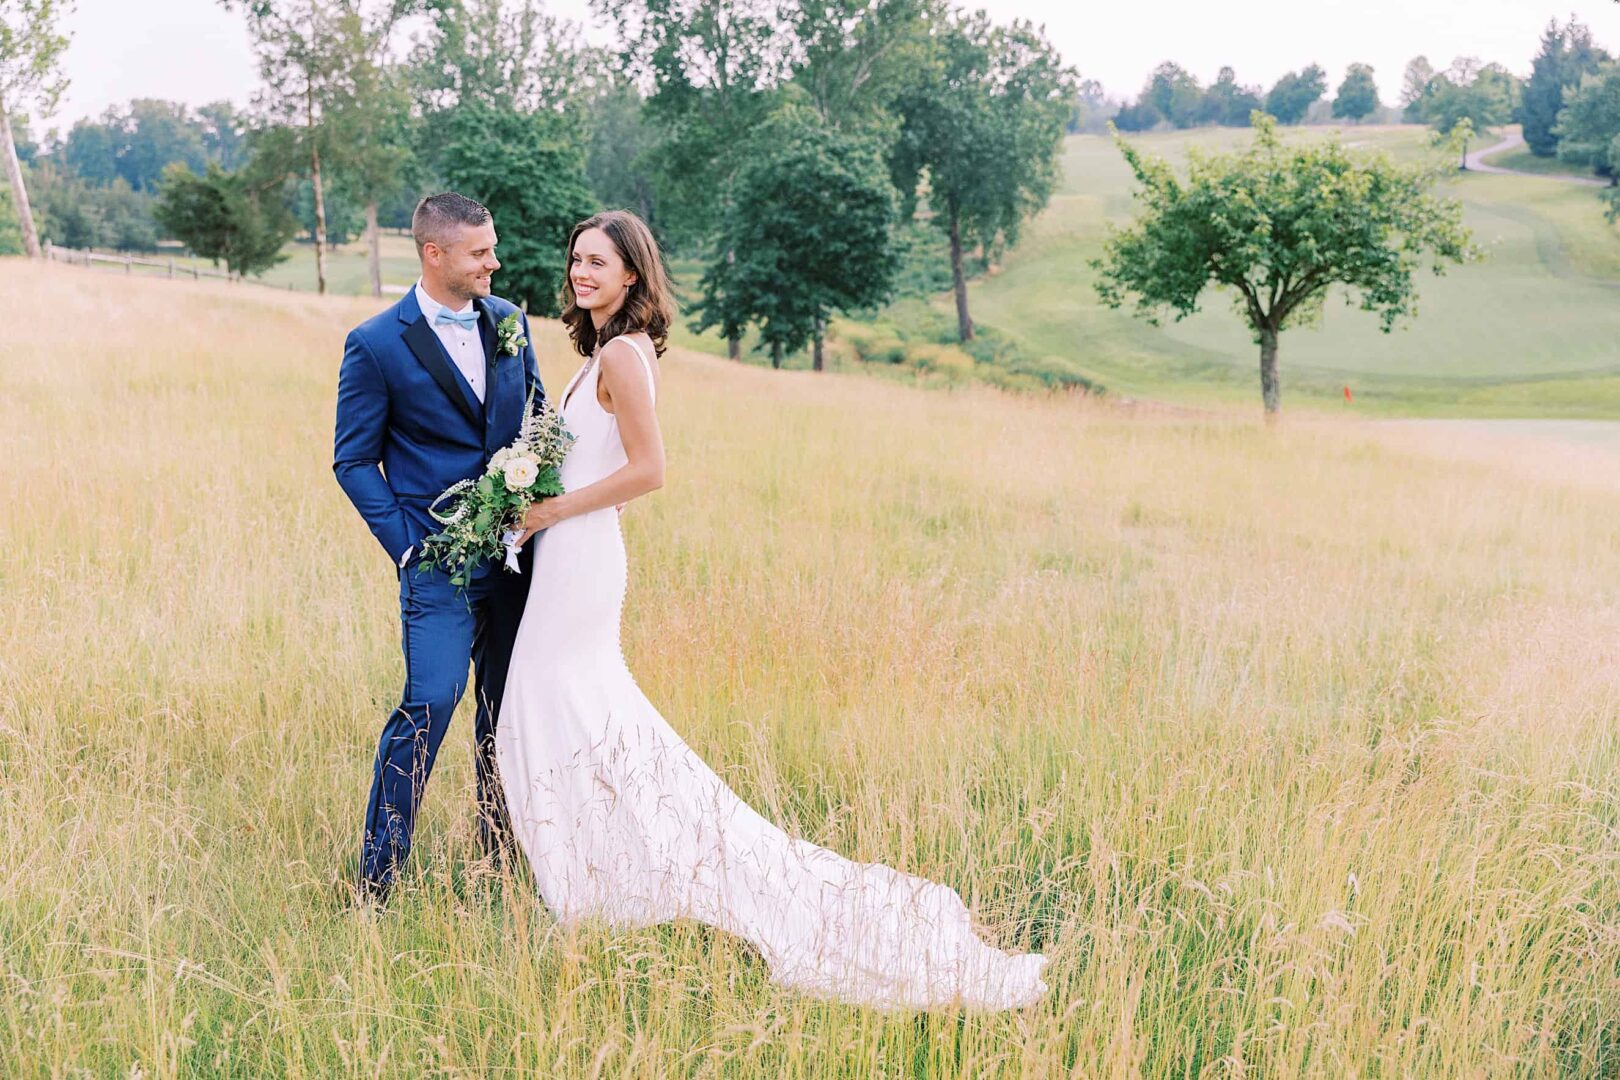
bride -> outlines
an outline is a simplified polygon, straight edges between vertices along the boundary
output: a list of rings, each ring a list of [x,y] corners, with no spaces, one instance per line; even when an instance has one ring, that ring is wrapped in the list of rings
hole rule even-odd
[[[512,656],[496,737],[497,762],[514,832],[533,869],[543,899],[563,924],[594,918],[621,928],[689,917],[737,935],[759,949],[776,984],[812,995],[887,1008],[967,1007],[998,1009],[1027,1006],[1044,994],[1042,954],[1008,955],[980,941],[965,905],[952,889],[880,865],[857,863],[781,831],[742,801],[685,743],[640,691],[622,656],[619,627],[628,569],[617,507],[663,485],[665,460],[656,413],[658,365],[674,309],[661,257],[645,223],[626,211],[598,213],[575,228],[569,241],[563,319],[584,362],[563,392],[559,409],[576,438],[561,472],[567,494],[531,506],[523,537],[536,536],[532,581]]]

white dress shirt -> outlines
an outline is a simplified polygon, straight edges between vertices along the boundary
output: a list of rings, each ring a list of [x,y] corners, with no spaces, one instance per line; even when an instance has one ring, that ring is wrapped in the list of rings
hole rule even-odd
[[[480,333],[476,325],[465,327],[455,323],[435,323],[438,313],[445,308],[426,293],[419,279],[415,287],[416,298],[423,314],[443,345],[446,352],[466,380],[480,403],[484,402],[486,361]],[[459,309],[448,309],[457,314],[474,310],[470,300]]]

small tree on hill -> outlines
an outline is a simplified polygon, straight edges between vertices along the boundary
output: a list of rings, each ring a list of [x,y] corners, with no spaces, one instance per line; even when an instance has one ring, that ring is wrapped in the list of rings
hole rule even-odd
[[[1096,287],[1106,305],[1118,309],[1133,295],[1137,312],[1154,323],[1167,307],[1177,320],[1197,312],[1206,286],[1233,289],[1237,308],[1259,344],[1262,397],[1269,420],[1279,409],[1278,346],[1282,331],[1318,318],[1329,287],[1344,285],[1362,310],[1378,314],[1385,332],[1415,311],[1414,271],[1431,255],[1434,272],[1478,255],[1462,222],[1460,202],[1436,197],[1431,191],[1442,173],[1435,167],[1396,166],[1386,156],[1354,157],[1336,140],[1300,146],[1283,146],[1271,117],[1257,116],[1255,142],[1242,153],[1216,155],[1190,154],[1189,176],[1180,181],[1165,161],[1145,156],[1123,138],[1115,139],[1142,188],[1136,194],[1142,213],[1128,228],[1112,232],[1095,267],[1102,272]]]
[[[1358,122],[1376,111],[1380,105],[1372,66],[1355,62],[1349,66],[1346,75],[1337,92],[1332,108],[1332,115],[1337,118]]]
[[[16,216],[25,253],[34,259],[40,256],[40,246],[18,155],[11,110],[31,101],[49,115],[68,82],[57,69],[69,39],[58,32],[56,24],[65,7],[59,0],[20,0],[0,3],[0,154],[10,182],[12,208]]]
[[[156,220],[197,255],[225,265],[238,276],[258,275],[286,258],[280,251],[298,227],[293,217],[275,195],[280,181],[254,184],[245,170],[228,174],[212,161],[201,176],[179,162],[166,169],[154,215]]]
[[[736,259],[713,262],[703,281],[697,329],[719,326],[727,336],[739,335],[748,323],[757,322],[777,368],[784,353],[814,342],[813,369],[822,371],[824,333],[828,314],[876,306],[888,298],[897,263],[892,234],[896,210],[895,193],[879,150],[869,138],[829,129],[809,106],[787,105],[757,135],[757,150],[736,178],[737,209],[719,241]]]
[[[554,116],[523,114],[473,101],[458,108],[449,121],[450,140],[442,160],[448,186],[484,203],[492,213],[499,240],[500,292],[534,312],[549,316],[557,314],[567,239],[574,225],[594,212],[597,206],[585,177],[582,154],[558,126],[563,122]]]
[[[1509,122],[1515,113],[1519,91],[1517,78],[1498,64],[1480,65],[1476,58],[1463,57],[1455,60],[1448,71],[1431,79],[1420,105],[1423,120],[1432,126],[1443,141],[1459,131],[1462,137],[1451,140],[1457,144],[1462,168],[1466,169],[1467,148],[1473,137],[1491,127]]]

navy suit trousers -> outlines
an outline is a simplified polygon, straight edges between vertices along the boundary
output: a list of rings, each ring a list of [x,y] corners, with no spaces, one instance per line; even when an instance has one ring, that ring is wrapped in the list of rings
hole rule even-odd
[[[495,768],[495,726],[513,644],[526,595],[527,567],[522,577],[491,566],[461,592],[438,567],[422,570],[413,563],[400,572],[399,592],[406,680],[400,704],[386,720],[379,742],[370,798],[366,813],[360,875],[376,885],[388,886],[407,856],[425,786],[452,714],[467,687],[470,662],[475,693],[474,751],[480,836],[486,850],[505,843],[509,833],[504,798]]]

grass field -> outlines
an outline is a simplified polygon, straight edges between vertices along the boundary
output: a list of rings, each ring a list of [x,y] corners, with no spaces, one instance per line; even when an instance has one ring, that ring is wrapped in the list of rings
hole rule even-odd
[[[0,261],[8,344],[0,354],[0,457],[7,511],[0,552],[0,1076],[780,1076],[784,1077],[1615,1076],[1620,1068],[1620,490],[1568,469],[1537,478],[1487,458],[1448,460],[1344,421],[1251,425],[1249,408],[1191,417],[980,389],[928,394],[868,378],[771,372],[681,351],[665,359],[669,487],[626,513],[632,572],[625,652],[652,700],[746,798],[789,829],[850,854],[933,876],[963,891],[995,941],[1053,954],[1051,998],[1023,1015],[882,1015],[776,993],[736,941],[688,924],[623,935],[556,930],[524,877],[495,878],[473,860],[469,724],[458,716],[430,789],[413,864],[385,915],[367,918],[344,901],[377,732],[401,680],[392,571],[329,475],[332,398],[342,334],[375,304],[188,282],[119,281],[89,270]],[[539,333],[545,378],[557,386],[572,366],[551,326]]]

